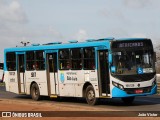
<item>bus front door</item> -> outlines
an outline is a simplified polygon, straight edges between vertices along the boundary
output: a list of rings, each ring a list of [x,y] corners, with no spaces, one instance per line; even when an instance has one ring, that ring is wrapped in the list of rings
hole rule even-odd
[[[18,72],[17,76],[18,74],[18,89],[20,94],[25,94],[25,70],[24,65],[25,67],[24,60],[24,54],[18,54],[18,60],[17,64],[18,62],[18,67],[17,72]]]
[[[99,65],[98,69],[99,81],[100,95],[103,96],[108,96],[109,93],[110,95],[110,80],[109,73],[109,69],[108,65],[109,67],[108,58],[108,50],[100,50],[98,53],[98,67]]]
[[[47,55],[47,79],[48,93],[49,96],[53,96],[58,94],[58,81],[57,77],[58,79],[57,75],[58,77],[57,68],[57,53],[47,53],[46,57]]]

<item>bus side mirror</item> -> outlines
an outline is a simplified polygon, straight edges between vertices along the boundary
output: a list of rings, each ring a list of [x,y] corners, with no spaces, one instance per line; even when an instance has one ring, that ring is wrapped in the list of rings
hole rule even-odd
[[[109,63],[112,63],[112,55],[113,54],[109,53]]]

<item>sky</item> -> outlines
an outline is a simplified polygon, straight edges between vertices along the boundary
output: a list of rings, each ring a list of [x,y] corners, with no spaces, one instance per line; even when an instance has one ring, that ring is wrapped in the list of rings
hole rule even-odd
[[[3,61],[3,49],[22,45],[20,43],[21,41],[30,42],[31,44],[38,43],[42,44],[59,41],[64,42],[71,40],[85,41],[87,39],[94,39],[112,37],[117,38],[140,37],[146,37],[152,39],[153,43],[156,48],[160,43],[160,0],[0,0],[0,61]]]

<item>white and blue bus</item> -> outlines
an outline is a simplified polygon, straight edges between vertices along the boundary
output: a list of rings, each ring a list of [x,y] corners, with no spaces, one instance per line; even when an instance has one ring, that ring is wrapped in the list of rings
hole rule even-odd
[[[88,104],[93,105],[97,102],[98,98],[120,98],[126,103],[132,103],[136,95],[137,96],[141,96],[152,95],[156,93],[157,89],[156,79],[155,62],[155,52],[154,52],[151,40],[146,38],[128,38],[122,39],[107,38],[103,39],[99,39],[95,40],[91,39],[84,42],[80,42],[72,40],[67,43],[55,42],[41,45],[37,44],[34,44],[30,46],[10,48],[4,49],[4,80],[6,84],[6,90],[12,92],[19,94],[24,94],[31,95],[33,100],[39,100],[41,96],[60,97],[85,97]]]

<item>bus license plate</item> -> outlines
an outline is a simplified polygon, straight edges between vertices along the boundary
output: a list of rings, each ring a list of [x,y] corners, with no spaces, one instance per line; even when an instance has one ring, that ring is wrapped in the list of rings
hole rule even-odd
[[[134,93],[138,94],[143,93],[143,90],[141,89],[139,89],[134,91],[136,92]]]

